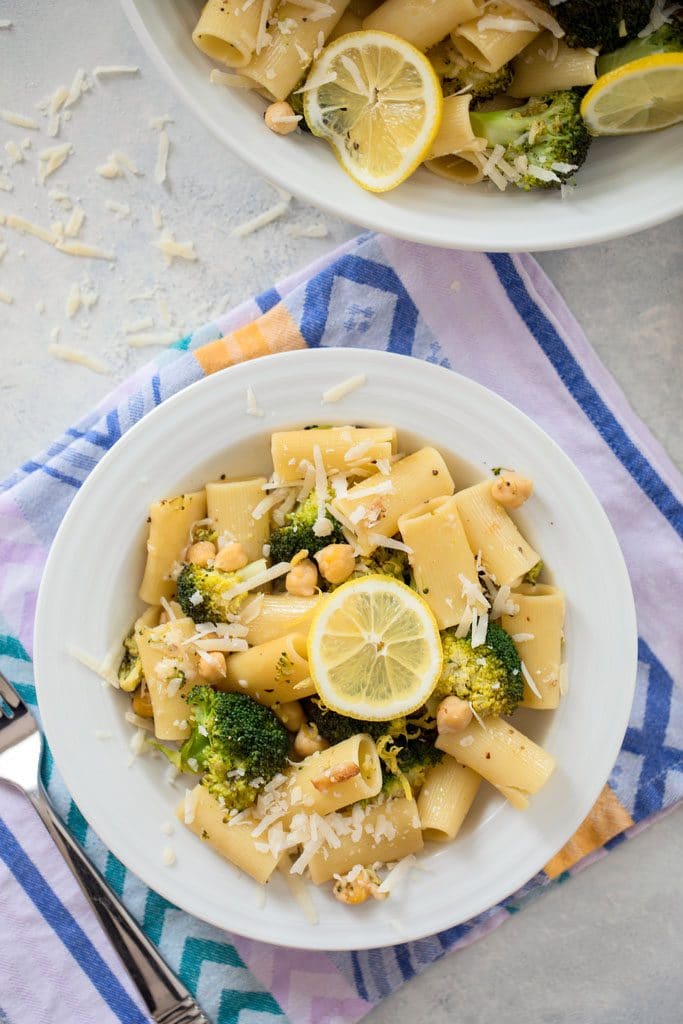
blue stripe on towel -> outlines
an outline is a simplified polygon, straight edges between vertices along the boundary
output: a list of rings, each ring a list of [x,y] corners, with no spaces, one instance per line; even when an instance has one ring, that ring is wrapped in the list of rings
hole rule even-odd
[[[0,856],[28,896],[89,979],[107,1005],[123,1024],[148,1024],[149,1018],[140,1011],[66,907],[62,903],[20,845],[4,821],[0,817]]]
[[[506,254],[487,254],[513,305],[574,399],[622,464],[656,507],[666,518],[679,536],[683,537],[683,506],[634,443],[586,376],[583,370],[560,336],[555,327],[542,312],[529,294],[510,256]]]

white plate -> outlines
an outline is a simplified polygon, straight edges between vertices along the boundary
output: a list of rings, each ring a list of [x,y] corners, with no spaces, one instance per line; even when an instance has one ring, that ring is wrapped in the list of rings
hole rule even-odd
[[[211,85],[208,78],[212,63],[190,40],[200,10],[195,0],[122,0],[122,5],[142,43],[186,103],[223,143],[267,178],[331,213],[377,231],[437,246],[487,251],[524,251],[569,248],[623,236],[668,220],[683,211],[680,169],[683,162],[683,125],[655,135],[599,140],[592,146],[587,162],[578,175],[579,185],[564,202],[556,190],[525,193],[512,187],[503,195],[492,186],[460,187],[421,170],[394,191],[379,196],[361,190],[341,169],[328,145],[304,133],[281,138],[263,127],[264,102],[253,93]],[[226,219],[235,211],[223,210]]]
[[[574,465],[532,421],[493,393],[455,373],[408,357],[368,351],[320,350],[270,356],[209,376],[164,403],[129,431],[100,462],[75,499],[55,539],[42,582],[37,611],[35,662],[38,697],[50,746],[72,796],[94,830],[123,863],[174,904],[225,929],[270,942],[317,949],[363,948],[418,938],[462,922],[507,896],[540,870],[574,832],[598,796],[618,753],[631,706],[636,664],[636,630],[632,595],[622,555],[604,512]],[[126,768],[131,727],[122,719],[128,702],[65,652],[70,643],[102,659],[120,640],[141,607],[136,595],[143,567],[147,508],[153,500],[197,487],[218,476],[270,472],[269,437],[271,430],[320,422],[397,425],[402,450],[427,442],[440,448],[460,486],[482,479],[497,464],[518,466],[535,480],[535,495],[516,518],[566,594],[569,691],[558,712],[519,712],[514,721],[556,756],[558,769],[525,813],[517,812],[485,786],[459,839],[453,844],[428,849],[409,878],[404,898],[354,909],[335,902],[327,888],[312,891],[321,923],[308,925],[279,876],[269,884],[266,907],[258,908],[258,887],[179,825],[170,841],[159,830],[183,794],[164,781],[164,761],[142,757]],[[335,405],[321,406],[322,390],[363,370],[368,383]],[[244,414],[248,384],[268,415],[258,418]],[[172,844],[178,859],[173,869],[162,866],[162,848]],[[96,729],[114,733],[107,743],[95,738]]]

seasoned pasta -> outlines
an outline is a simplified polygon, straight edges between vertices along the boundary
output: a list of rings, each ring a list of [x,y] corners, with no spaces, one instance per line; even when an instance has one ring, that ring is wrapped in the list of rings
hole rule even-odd
[[[409,865],[427,842],[454,842],[481,788],[492,787],[520,811],[552,775],[554,758],[506,720],[520,706],[549,710],[559,703],[565,601],[559,588],[539,581],[543,564],[508,512],[533,499],[533,482],[510,470],[464,488],[442,453],[430,445],[404,451],[394,427],[349,425],[275,431],[271,436],[272,475],[208,482],[204,490],[157,501],[150,510],[148,556],[141,593],[149,603],[125,639],[119,686],[132,702],[130,720],[153,731],[136,733],[135,748],[152,743],[178,771],[193,778],[175,815],[213,851],[263,885],[277,872],[304,876],[317,886],[332,883],[333,896],[349,905],[389,896],[394,863]],[[311,582],[311,593],[298,594],[303,579]]]
[[[673,5],[643,28],[636,17],[614,18],[623,5],[612,4],[586,18],[583,4],[546,3],[539,0],[362,0],[208,0],[193,31],[193,41],[206,55],[235,72],[212,71],[211,81],[241,89],[250,87],[270,103],[264,114],[264,126],[282,137],[308,131],[331,144],[344,170],[362,187],[378,193],[396,187],[421,165],[433,174],[463,186],[488,181],[502,191],[512,186],[522,189],[563,189],[586,160],[593,136],[648,131],[678,123],[682,116],[673,85],[671,97],[639,82],[637,94],[628,81],[616,89],[622,104],[603,106],[601,97],[615,85],[609,73],[649,56],[683,51],[683,38]],[[448,101],[454,98],[471,101],[471,109]]]

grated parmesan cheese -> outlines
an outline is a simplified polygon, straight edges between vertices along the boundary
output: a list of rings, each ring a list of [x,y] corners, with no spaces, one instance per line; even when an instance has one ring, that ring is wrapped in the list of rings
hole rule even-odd
[[[109,367],[97,358],[83,352],[61,344],[51,343],[48,347],[48,353],[56,358],[81,365],[97,373],[105,375],[109,373]]]
[[[539,27],[534,21],[500,16],[488,15],[484,15],[477,23],[477,28],[481,31],[497,31],[513,33],[518,32],[539,32]]]
[[[14,298],[12,294],[1,288],[0,289],[0,302],[9,305],[14,302]]]
[[[258,405],[254,391],[252,386],[248,386],[246,390],[246,411],[248,415],[259,417],[265,416],[265,410]]]
[[[70,255],[103,260],[112,261],[116,260],[116,255],[98,247],[77,241],[68,242],[57,239],[54,246],[61,252]]]
[[[538,699],[542,699],[542,695],[535,683],[530,672],[524,662],[522,660],[521,665],[522,674],[532,692]]]
[[[99,65],[93,69],[92,74],[98,79],[118,76],[133,75],[137,74],[140,69],[136,66],[115,65],[103,66]]]
[[[351,377],[335,386],[325,391],[322,396],[322,403],[325,404],[335,403],[365,384],[367,379],[365,374],[363,373]]]
[[[175,240],[172,233],[167,231],[162,236],[159,240],[154,241],[150,244],[157,248],[163,253],[166,265],[170,266],[174,259],[181,259],[187,261],[198,261],[198,256],[194,247],[194,243],[190,241],[186,242],[179,242]]]
[[[234,73],[229,73],[216,69],[212,69],[209,76],[209,80],[211,84],[232,88],[253,89],[254,85],[253,80],[241,75]]]
[[[187,826],[194,822],[199,795],[199,790],[196,786],[193,790],[187,789],[186,788],[184,800],[184,822]]]
[[[322,224],[312,224],[308,225],[286,225],[285,231],[290,237],[311,238],[323,238],[329,236],[329,231],[326,225]]]
[[[0,190],[7,192],[13,191],[13,184],[10,178],[6,175],[0,172]]]
[[[550,31],[555,38],[562,38],[565,34],[559,23],[550,13],[539,6],[531,0],[505,0],[508,7],[518,11],[529,19],[533,23],[536,30],[540,26]]]
[[[5,151],[10,159],[13,166],[14,165],[23,162],[25,158],[24,153],[16,143],[12,140],[8,140],[4,146]]]
[[[232,237],[245,237],[266,226],[282,216],[287,212],[289,204],[288,201],[283,201],[276,204],[267,210],[247,221],[235,227],[231,233]]]
[[[0,119],[13,126],[33,130],[39,130],[39,124],[34,119],[6,109],[0,109]]]
[[[155,180],[158,184],[162,184],[166,181],[167,175],[167,166],[170,147],[170,138],[164,128],[159,132],[158,153],[154,173]]]
[[[76,283],[71,288],[68,294],[65,307],[66,315],[70,318],[74,317],[81,307],[81,298],[79,285]]]
[[[177,861],[176,855],[172,847],[166,845],[162,852],[162,861],[164,866],[171,867],[175,865]]]
[[[127,338],[127,342],[130,347],[139,348],[153,346],[166,346],[171,344],[177,340],[176,332],[158,332],[156,333],[136,333],[130,334]]]
[[[76,237],[80,231],[86,216],[84,210],[78,205],[74,207],[74,208],[64,228],[64,234],[68,237]]]

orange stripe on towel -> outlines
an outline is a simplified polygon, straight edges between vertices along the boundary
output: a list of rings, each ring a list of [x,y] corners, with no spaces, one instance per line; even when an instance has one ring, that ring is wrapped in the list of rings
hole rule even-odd
[[[605,785],[600,796],[586,818],[565,846],[548,863],[544,869],[547,876],[553,879],[572,867],[590,853],[603,846],[607,842],[633,824],[633,820],[608,785]]]
[[[206,374],[211,374],[238,363],[269,354],[306,348],[306,344],[296,324],[283,304],[279,303],[256,320],[233,332],[192,352]]]

